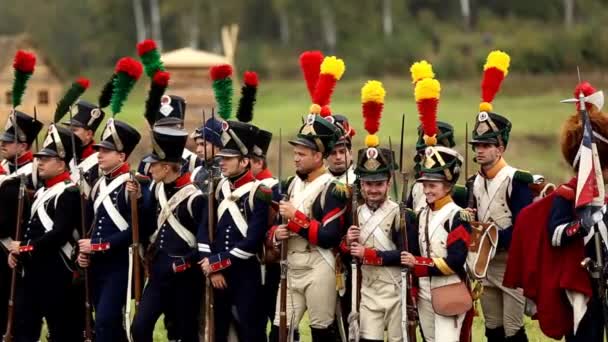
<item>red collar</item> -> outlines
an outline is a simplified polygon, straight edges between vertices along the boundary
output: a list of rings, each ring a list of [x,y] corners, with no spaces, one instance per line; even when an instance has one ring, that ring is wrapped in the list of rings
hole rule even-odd
[[[95,153],[93,146],[95,143],[94,139],[93,141],[84,147],[84,149],[82,152],[81,156],[81,160],[83,160]]]
[[[272,172],[267,168],[265,168],[265,169],[259,172],[255,177],[257,180],[261,180],[271,178],[273,177]]]
[[[176,179],[175,184],[176,187],[179,188],[183,187],[189,184],[191,184],[191,174],[188,172],[186,172]]]
[[[46,180],[45,181],[45,186],[46,188],[50,188],[55,185],[59,183],[64,182],[70,179],[70,173],[66,171],[50,179]]]
[[[241,176],[237,179],[233,181],[231,180],[232,185],[235,189],[240,187],[245,184],[251,182],[255,180],[255,178],[250,170],[248,170]]]
[[[27,151],[27,152],[23,154],[17,158],[17,165],[20,166],[21,166],[30,162],[33,161],[33,155],[32,151]]]
[[[6,170],[0,165],[0,175],[6,174]]]
[[[130,167],[128,163],[126,162],[119,167],[110,173],[106,175],[106,177],[113,178],[114,178],[125,173],[127,173],[130,171]]]

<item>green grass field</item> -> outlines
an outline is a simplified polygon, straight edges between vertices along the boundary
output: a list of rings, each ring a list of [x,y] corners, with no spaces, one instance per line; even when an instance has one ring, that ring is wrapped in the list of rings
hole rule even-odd
[[[515,76],[513,83],[506,79],[502,93],[498,94],[494,103],[495,112],[505,115],[511,119],[513,127],[506,158],[512,165],[544,175],[552,182],[560,182],[569,177],[570,171],[561,157],[558,140],[560,127],[565,118],[574,113],[574,107],[558,103],[562,99],[569,97],[577,79],[566,77],[555,77],[540,79]],[[303,81],[261,81],[255,110],[254,123],[278,135],[280,128],[284,142],[295,134],[303,117],[307,114],[310,101]],[[379,134],[382,144],[388,146],[388,136],[392,138],[394,149],[398,149],[401,117],[403,112],[406,116],[406,167],[411,167],[412,150],[415,139],[415,127],[419,124],[413,96],[413,87],[405,76],[401,79],[391,79],[384,81],[387,94],[384,113]],[[464,139],[465,123],[472,130],[478,110],[479,99],[478,80],[445,82],[443,86],[438,118],[453,124],[456,130],[458,150],[464,154],[465,146]],[[360,106],[360,89],[365,80],[346,80],[337,85],[331,106],[334,112],[347,115],[358,134],[354,138],[355,149],[361,147],[366,133],[363,129]],[[142,82],[131,96],[119,118],[135,125],[147,136],[147,130],[143,115],[146,85]],[[549,341],[541,333],[536,322],[526,319],[526,327],[530,341]],[[274,140],[269,156],[270,168],[276,172],[278,156],[278,139]],[[474,341],[484,341],[483,318],[476,318],[474,325]],[[150,143],[145,139],[131,159],[132,165],[136,165],[138,157],[150,149]],[[285,174],[291,173],[290,146],[284,143],[283,149],[285,164]],[[310,332],[305,318],[299,327],[304,341],[310,341]],[[155,341],[165,341],[165,332],[160,320],[155,333]],[[188,116],[201,116],[200,112],[189,111]],[[476,166],[471,162],[468,168],[470,173],[474,172]],[[86,98],[94,99],[97,95],[95,89]]]

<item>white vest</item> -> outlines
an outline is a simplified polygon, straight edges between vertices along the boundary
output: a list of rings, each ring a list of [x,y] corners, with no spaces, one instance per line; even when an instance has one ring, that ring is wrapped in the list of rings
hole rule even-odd
[[[423,186],[423,182],[415,182],[412,187],[411,190],[412,206],[412,210],[417,214],[425,207],[427,206],[426,197],[424,194]]]
[[[507,165],[500,170],[495,177],[491,179],[487,179],[478,174],[475,179],[473,187],[474,194],[477,202],[477,217],[480,222],[495,222],[499,230],[509,227],[513,224],[512,214],[507,202],[507,198],[510,197],[512,189],[512,180],[517,169]]]
[[[393,232],[393,226],[399,219],[399,205],[391,200],[387,200],[375,211],[371,211],[367,205],[358,206],[358,218],[361,229],[361,233],[359,243],[368,248],[372,248],[379,251],[387,251],[399,249],[392,240]],[[385,266],[363,265],[361,267],[363,278],[371,280],[379,280],[384,282],[398,285],[400,282],[400,266]]]
[[[433,258],[443,258],[447,257],[447,244],[448,232],[445,228],[447,222],[451,226],[455,215],[459,215],[461,208],[453,202],[450,202],[437,211],[432,211],[429,206],[423,209],[419,217],[419,225],[418,237],[421,256]],[[459,282],[460,278],[456,273],[448,276],[431,276],[431,288],[434,288]],[[430,251],[427,250],[426,231],[428,221],[428,232]]]

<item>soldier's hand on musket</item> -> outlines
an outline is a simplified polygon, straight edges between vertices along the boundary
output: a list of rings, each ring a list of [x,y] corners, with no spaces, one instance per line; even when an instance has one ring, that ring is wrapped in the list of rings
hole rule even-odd
[[[78,242],[79,248],[79,252],[81,253],[90,254],[91,252],[91,239],[80,239]]]
[[[129,193],[136,193],[138,199],[139,198],[143,195],[142,194],[140,184],[135,180],[130,180],[126,182],[126,188]]]
[[[357,242],[353,242],[350,247],[350,251],[351,255],[355,257],[362,258],[364,257],[365,249],[365,247]]]
[[[275,240],[280,241],[288,239],[290,234],[289,235],[289,231],[286,226],[287,225],[279,225],[275,231],[274,233],[275,235]]]
[[[354,242],[356,242],[359,240],[360,236],[360,228],[356,226],[353,225],[348,229],[347,234],[347,244],[350,245]]]
[[[19,255],[20,253],[21,242],[19,241],[11,241],[9,245],[9,251],[10,253],[15,255]]]
[[[221,273],[214,273],[210,275],[210,280],[214,288],[219,289],[223,289],[227,288],[227,283],[224,277]]]
[[[286,219],[293,219],[297,210],[296,209],[291,202],[281,200],[279,204],[279,212],[282,217]]]
[[[86,268],[88,267],[90,263],[90,259],[88,254],[85,254],[81,252],[81,253],[78,254],[77,261],[78,265],[82,268]]]
[[[18,262],[17,258],[15,254],[10,253],[8,257],[8,264],[11,269],[15,268],[18,264]]]
[[[201,269],[205,275],[209,275],[209,274],[211,271],[209,260],[208,258],[205,258],[198,262],[198,263],[201,267]]]
[[[606,211],[606,205],[601,208],[586,208],[582,210],[580,221],[581,226],[585,229],[586,232],[589,232],[591,228],[602,220]]]
[[[416,261],[415,257],[410,253],[408,252],[402,251],[401,254],[401,264],[405,266],[412,267],[413,267]]]

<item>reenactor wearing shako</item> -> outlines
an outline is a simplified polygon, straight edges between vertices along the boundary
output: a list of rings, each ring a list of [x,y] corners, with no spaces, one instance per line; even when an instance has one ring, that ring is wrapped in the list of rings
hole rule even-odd
[[[85,196],[89,195],[90,190],[99,177],[99,170],[97,154],[93,147],[95,143],[94,139],[95,133],[105,117],[105,113],[101,109],[109,105],[111,94],[107,94],[108,90],[112,88],[113,77],[104,87],[98,103],[100,104],[96,105],[80,99],[72,108],[73,117],[63,124],[70,128],[74,133],[82,142],[84,147],[82,153],[77,158],[77,168],[79,172],[72,172],[72,178],[75,183],[78,183],[81,171],[84,177],[84,186]],[[80,79],[74,86],[79,86],[85,89],[88,88],[88,80],[84,79]]]
[[[78,264],[82,267],[88,267],[95,315],[95,340],[101,342],[116,342],[128,340],[125,328],[130,322],[123,322],[123,309],[129,313],[130,297],[130,262],[132,258],[128,252],[132,241],[132,217],[130,193],[136,193],[138,216],[143,223],[149,213],[145,212],[147,195],[146,187],[141,187],[132,177],[127,159],[142,137],[135,128],[113,117],[108,120],[102,134],[102,140],[93,146],[98,153],[98,163],[102,174],[94,185],[91,191],[88,209],[92,216],[91,230],[88,238],[79,240]],[[142,72],[141,65],[133,59],[126,57],[119,60],[116,67],[117,79],[114,83],[111,105],[113,116],[119,113],[129,92]],[[143,228],[147,225],[139,223]]]
[[[29,214],[29,218],[24,224],[24,229],[17,241],[11,242],[8,263],[11,268],[21,267],[17,286],[14,341],[38,341],[40,337],[43,317],[54,341],[82,341],[83,323],[80,306],[72,297],[75,293],[72,281],[75,266],[71,258],[75,243],[73,236],[80,225],[80,217],[69,213],[79,212],[80,204],[79,189],[71,182],[68,163],[73,156],[73,149],[80,154],[82,147],[79,138],[73,141],[77,144],[72,147],[72,137],[69,129],[51,124],[42,149],[34,155],[38,160],[38,169],[39,175],[44,184],[35,194]]]
[[[195,142],[196,146],[196,154],[201,161],[201,165],[197,166],[193,171],[191,175],[192,181],[199,186],[204,185],[206,180],[209,176],[211,168],[219,169],[219,157],[216,156],[222,146],[221,136],[222,130],[222,120],[214,118],[209,118],[203,125],[195,130],[191,135]],[[205,194],[205,189],[202,187],[203,194]]]
[[[188,173],[182,172],[181,155],[189,135],[186,131],[168,127],[154,127],[152,134],[154,152],[142,161],[150,164],[150,172],[155,183],[151,194],[156,212],[153,222],[153,232],[147,254],[149,274],[149,278],[132,327],[134,341],[152,341],[154,328],[159,317],[163,314],[169,313],[173,324],[172,338],[181,341],[198,341],[198,320],[202,283],[203,278],[198,263],[197,233],[204,211],[201,192],[191,181]]]
[[[42,122],[21,111],[14,110],[8,117],[4,132],[0,136],[0,144],[3,158],[2,167],[7,171],[9,175],[25,175],[27,182],[27,188],[30,190],[37,190],[38,178],[35,161],[32,150],[32,145],[43,126]]]
[[[475,162],[481,166],[479,172],[467,180],[469,203],[470,220],[474,232],[472,244],[478,247],[476,251],[469,254],[468,264],[475,277],[482,279],[483,289],[481,300],[488,341],[527,341],[523,320],[525,301],[521,291],[507,288],[502,285],[514,223],[520,211],[532,202],[533,194],[529,186],[533,180],[532,175],[508,165],[503,156],[508,145],[511,122],[505,117],[493,112],[491,103],[500,84],[508,70],[510,59],[506,52],[494,51],[489,54],[484,69],[484,77],[482,83],[482,101],[472,134],[473,139],[469,141],[475,154]],[[483,249],[484,244],[489,247]]]
[[[354,171],[355,167],[352,156],[352,138],[355,134],[355,130],[350,125],[347,117],[337,114],[325,117],[332,122],[344,133],[338,141],[328,157],[327,160],[329,170],[339,182],[350,185],[355,181],[356,176]]]
[[[287,292],[286,315],[289,326],[297,326],[306,310],[309,314],[311,331],[313,341],[332,341],[337,338],[334,321],[336,309],[336,283],[335,270],[336,258],[334,250],[339,246],[344,230],[344,216],[348,194],[346,186],[334,180],[323,164],[336,143],[343,134],[334,124],[319,115],[329,101],[329,94],[323,94],[323,90],[331,91],[344,72],[344,64],[342,60],[332,56],[324,59],[321,65],[320,87],[309,114],[295,139],[288,142],[294,146],[294,158],[296,169],[296,177],[292,177],[287,183],[287,200],[280,202],[280,215],[288,223],[274,226],[269,237],[278,242],[287,243]],[[271,333],[271,341],[278,341],[280,300],[277,300],[277,311]]]
[[[258,128],[244,121],[241,113],[236,116],[242,121],[223,121],[221,141],[224,145],[219,152],[221,173],[224,178],[220,180],[215,189],[215,198],[217,205],[217,222],[214,227],[210,225],[208,217],[210,213],[206,210],[202,220],[202,227],[199,231],[199,249],[201,256],[201,267],[213,285],[215,334],[216,341],[227,341],[230,325],[234,325],[240,341],[266,341],[266,316],[258,311],[262,306],[262,296],[251,295],[262,292],[261,266],[257,253],[261,251],[268,228],[269,210],[272,198],[271,190],[256,180],[250,168],[250,162],[258,132]],[[224,95],[232,93],[231,65],[218,65],[210,71],[219,108],[218,113],[223,120],[229,120],[232,111],[230,97]],[[216,229],[212,233],[214,240],[210,242],[209,229]]]
[[[165,95],[166,88],[168,87],[170,79],[170,74],[165,70],[155,41],[147,39],[137,43],[137,50],[143,64],[146,73],[150,80],[150,87],[148,97],[146,103],[145,115],[151,129],[157,126],[172,127],[180,129],[184,128],[185,117],[186,113],[186,102],[184,98],[176,95]],[[194,153],[184,147],[182,155],[182,163],[183,171],[192,173],[195,167],[200,165],[200,161]],[[138,175],[150,178],[149,164],[142,161],[139,165],[137,171]]]
[[[456,145],[454,138],[454,129],[452,125],[446,122],[437,121],[436,145],[452,148]],[[413,183],[407,201],[407,207],[417,213],[426,205],[426,198],[423,191],[422,183],[418,182]],[[421,80],[428,78],[434,78],[434,73],[432,69],[432,65],[426,61],[422,60],[413,64],[410,68],[412,79],[414,85]],[[424,132],[420,124],[417,129],[416,153],[414,157],[414,178],[417,179],[420,174],[420,161],[424,158],[427,145],[424,140]],[[461,207],[465,207],[467,198],[466,193],[466,187],[456,184],[453,186],[454,192],[452,196],[455,202]]]
[[[419,282],[419,291],[417,297],[417,304],[421,329],[426,341],[459,341],[467,313],[472,309],[472,298],[469,290],[465,268],[470,236],[470,224],[460,219],[461,207],[454,203],[451,194],[462,170],[463,158],[455,150],[435,144],[438,131],[436,120],[437,103],[439,99],[440,85],[436,79],[424,78],[417,82],[415,89],[415,97],[419,110],[426,148],[424,157],[421,161],[417,182],[422,182],[426,203],[417,216],[417,224],[414,230],[415,238],[410,240],[410,252],[401,252],[401,262],[412,269]]]
[[[361,261],[361,282],[359,307],[360,341],[384,341],[385,329],[389,341],[402,341],[401,322],[401,301],[400,254],[401,238],[398,230],[399,214],[399,205],[388,198],[393,170],[395,166],[393,151],[379,147],[379,139],[376,135],[382,110],[378,109],[365,112],[368,132],[366,139],[366,147],[358,151],[356,172],[363,204],[355,208],[358,225],[352,225],[348,230],[345,241],[351,255]],[[369,93],[384,94],[381,82],[376,81],[368,81],[362,91],[364,101],[371,100]],[[383,98],[376,98],[372,102],[383,103]]]

